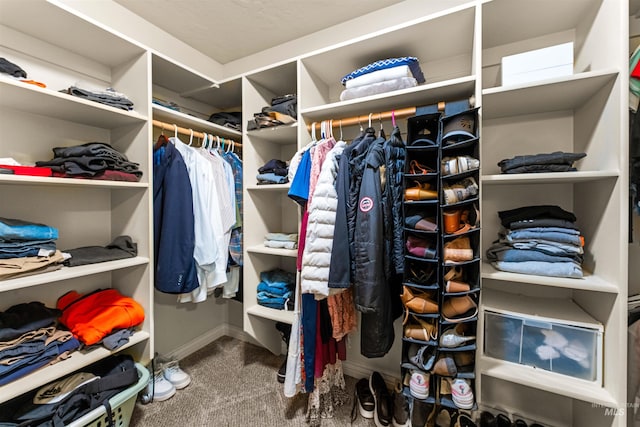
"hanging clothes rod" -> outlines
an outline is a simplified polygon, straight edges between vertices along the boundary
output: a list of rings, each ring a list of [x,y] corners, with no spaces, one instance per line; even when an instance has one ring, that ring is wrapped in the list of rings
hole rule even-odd
[[[202,132],[194,131],[190,129],[174,125],[175,124],[168,123],[153,119],[153,125],[162,129],[169,132],[175,132],[176,128],[178,133],[187,136],[191,137],[191,135],[198,138],[203,139],[205,138],[205,134]],[[226,143],[230,143],[235,148],[242,149],[242,144],[228,138],[224,137],[220,137]],[[212,134],[208,133],[206,134],[212,137]]]
[[[337,119],[333,119],[333,127],[360,125],[364,126],[368,125],[369,117],[373,120],[386,120],[391,119],[395,116],[396,120],[414,116],[418,107],[407,107],[400,109],[382,112],[378,112],[359,116]],[[446,103],[445,100],[437,103],[439,111],[444,111]],[[321,121],[316,121],[315,125],[318,131],[321,129]],[[471,105],[475,105],[475,97],[468,98]],[[312,124],[307,125],[308,130],[311,130]],[[327,122],[330,120],[324,120]]]

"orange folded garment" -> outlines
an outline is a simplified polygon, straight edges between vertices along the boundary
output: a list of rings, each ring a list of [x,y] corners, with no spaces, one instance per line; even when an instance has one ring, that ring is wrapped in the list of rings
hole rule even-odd
[[[97,343],[117,329],[129,328],[141,324],[144,319],[144,308],[132,298],[121,295],[117,289],[103,289],[88,294],[82,295],[75,291],[70,291],[59,298],[56,307],[64,312],[59,319],[74,335],[78,339],[86,345],[92,345]]]

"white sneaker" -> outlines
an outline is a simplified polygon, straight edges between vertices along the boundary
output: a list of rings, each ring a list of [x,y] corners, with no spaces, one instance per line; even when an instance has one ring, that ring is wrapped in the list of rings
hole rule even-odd
[[[168,399],[175,395],[176,391],[176,387],[170,382],[166,379],[163,371],[160,370],[155,373],[153,381],[153,401],[163,401]]]
[[[178,361],[171,361],[162,365],[163,369],[164,377],[177,389],[183,389],[189,385],[191,381],[191,377],[179,367]]]

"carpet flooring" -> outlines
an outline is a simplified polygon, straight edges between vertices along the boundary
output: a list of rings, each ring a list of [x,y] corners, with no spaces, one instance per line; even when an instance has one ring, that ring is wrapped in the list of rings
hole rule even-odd
[[[191,384],[166,401],[147,404],[136,403],[130,427],[189,427],[256,426],[260,427],[307,426],[306,415],[307,396],[303,394],[288,399],[283,393],[283,385],[277,382],[276,373],[284,359],[283,355],[276,356],[261,347],[229,337],[222,337],[179,362],[180,367],[192,377]],[[322,427],[373,426],[373,421],[359,416],[352,425],[350,416],[356,379],[345,376],[350,401],[335,410],[334,418],[321,420]]]

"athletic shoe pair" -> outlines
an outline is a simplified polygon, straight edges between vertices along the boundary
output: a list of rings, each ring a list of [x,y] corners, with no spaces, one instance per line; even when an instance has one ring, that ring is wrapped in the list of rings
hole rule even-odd
[[[153,401],[163,401],[172,397],[178,389],[182,389],[188,386],[191,381],[191,377],[179,367],[178,361],[174,360],[168,360],[164,359],[159,361],[159,368],[155,372],[153,380]]]

